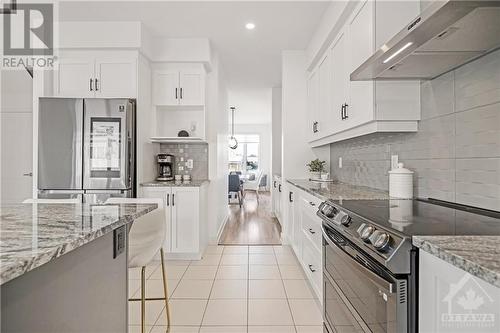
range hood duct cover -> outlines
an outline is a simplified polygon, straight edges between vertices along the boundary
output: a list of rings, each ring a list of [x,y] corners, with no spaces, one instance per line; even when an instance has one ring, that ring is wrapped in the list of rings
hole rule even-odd
[[[351,81],[370,80],[428,80],[436,77],[500,47],[500,0],[481,1],[449,0],[447,1],[437,1],[431,5],[382,47],[350,75]]]

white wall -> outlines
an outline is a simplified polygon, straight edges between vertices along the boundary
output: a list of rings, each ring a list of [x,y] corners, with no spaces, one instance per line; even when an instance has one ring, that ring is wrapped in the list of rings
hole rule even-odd
[[[258,134],[260,137],[260,157],[260,165],[259,167],[268,178],[267,182],[268,188],[272,178],[271,173],[271,155],[272,151],[271,132],[271,124],[235,124],[235,134]]]
[[[282,175],[283,179],[290,179],[295,178],[304,179],[308,177],[306,165],[310,160],[316,158],[312,150],[307,142],[307,124],[308,122],[306,108],[307,108],[306,83],[306,55],[305,51],[284,51],[282,57],[283,61],[282,76],[282,135],[283,139],[282,148]]]
[[[138,93],[136,119],[136,145],[137,149],[136,156],[137,160],[136,164],[137,168],[137,184],[138,196],[142,196],[142,187],[138,184],[155,179],[157,174],[155,159],[155,155],[159,153],[159,144],[154,144],[150,142],[153,124],[152,123],[154,109],[152,105],[152,98],[151,94],[152,88],[152,76],[150,63],[141,55],[138,62]]]
[[[32,178],[22,174],[32,172],[32,141],[33,133],[32,129],[33,105],[33,90],[32,79],[26,71],[21,69],[17,70],[0,70],[0,202],[5,203],[18,203],[32,196]]]
[[[210,182],[208,190],[208,223],[209,241],[212,245],[216,243],[223,224],[226,220],[228,215],[227,205],[228,171],[228,122],[229,108],[227,100],[227,91],[224,76],[217,55],[213,54],[212,57],[213,63],[212,72],[207,75],[207,116],[208,128],[207,139],[209,146],[209,176]]]
[[[281,175],[282,171],[281,159],[282,149],[282,87],[274,87],[272,90],[272,146],[271,175]]]

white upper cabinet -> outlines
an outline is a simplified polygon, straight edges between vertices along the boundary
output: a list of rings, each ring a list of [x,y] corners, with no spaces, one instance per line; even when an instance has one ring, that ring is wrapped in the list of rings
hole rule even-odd
[[[179,79],[180,94],[179,95],[179,103],[182,105],[204,105],[204,84],[203,75],[201,72],[191,71],[184,71],[186,70],[180,72]]]
[[[331,96],[332,133],[345,129],[344,114],[345,105],[348,98],[349,83],[347,64],[347,29],[344,29],[339,35],[334,42],[330,52],[332,64],[336,64],[331,66],[331,84],[329,92]]]
[[[317,100],[308,102],[309,107],[319,104],[318,111],[308,110],[309,114],[320,113],[314,118],[319,119],[321,131],[311,136],[310,144],[314,147],[376,132],[403,132],[416,131],[420,114],[420,81],[350,81],[350,73],[367,60],[376,50],[380,46],[403,28],[404,24],[419,14],[419,7],[415,1],[378,1],[366,0],[358,3],[356,7],[344,16],[347,17],[338,33],[325,53],[329,69],[329,78],[319,79]],[[320,73],[324,62],[320,60],[313,71]],[[323,96],[324,91],[328,92],[327,101]],[[322,107],[326,105],[331,105],[326,110]]]
[[[183,64],[178,65],[172,64],[168,64],[166,69],[158,69],[154,71],[153,81],[154,91],[153,101],[155,105],[166,106],[176,106],[180,105],[189,106],[203,106],[205,103],[205,72],[201,65],[190,68]]]
[[[308,110],[309,127],[309,131],[310,135],[309,136],[311,140],[315,139],[318,135],[319,131],[318,112],[318,76],[315,70],[311,74],[308,79],[307,86]]]
[[[318,68],[318,113],[317,117],[318,125],[318,133],[321,137],[324,133],[328,133],[331,126],[331,116],[330,107],[331,103],[329,86],[331,82],[330,77],[330,58],[328,52],[321,62]]]
[[[95,88],[96,97],[108,98],[131,97],[136,96],[137,68],[137,59],[133,58],[118,58],[104,57],[95,59]]]
[[[54,82],[54,95],[64,97],[93,97],[94,95],[93,85],[94,75],[94,63],[93,59],[78,57],[64,57],[59,59],[56,64]]]
[[[117,52],[113,51],[107,52],[98,51],[94,52],[86,50],[84,51],[73,51],[61,52],[55,68],[54,77],[54,88],[53,95],[61,97],[86,98],[90,97],[105,98],[135,98],[137,95],[137,55],[132,53],[124,55],[122,52]]]
[[[178,105],[179,89],[179,71],[158,70],[154,72],[154,105]]]

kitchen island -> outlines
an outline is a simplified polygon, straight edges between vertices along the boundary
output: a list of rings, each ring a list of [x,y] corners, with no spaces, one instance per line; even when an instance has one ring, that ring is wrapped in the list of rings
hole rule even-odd
[[[483,332],[497,332],[500,327],[500,236],[413,236],[413,244],[420,249],[419,256],[419,326],[420,332],[447,332],[454,331]]]
[[[127,230],[133,221],[157,208],[157,204],[90,205],[86,204],[20,204],[0,206],[0,272],[1,294],[1,332],[125,332],[127,324]]]

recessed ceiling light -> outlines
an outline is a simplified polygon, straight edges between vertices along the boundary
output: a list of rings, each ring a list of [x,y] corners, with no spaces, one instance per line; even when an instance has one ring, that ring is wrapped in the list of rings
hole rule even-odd
[[[251,30],[255,29],[255,24],[250,22],[251,23],[248,23],[245,25],[246,29]]]

